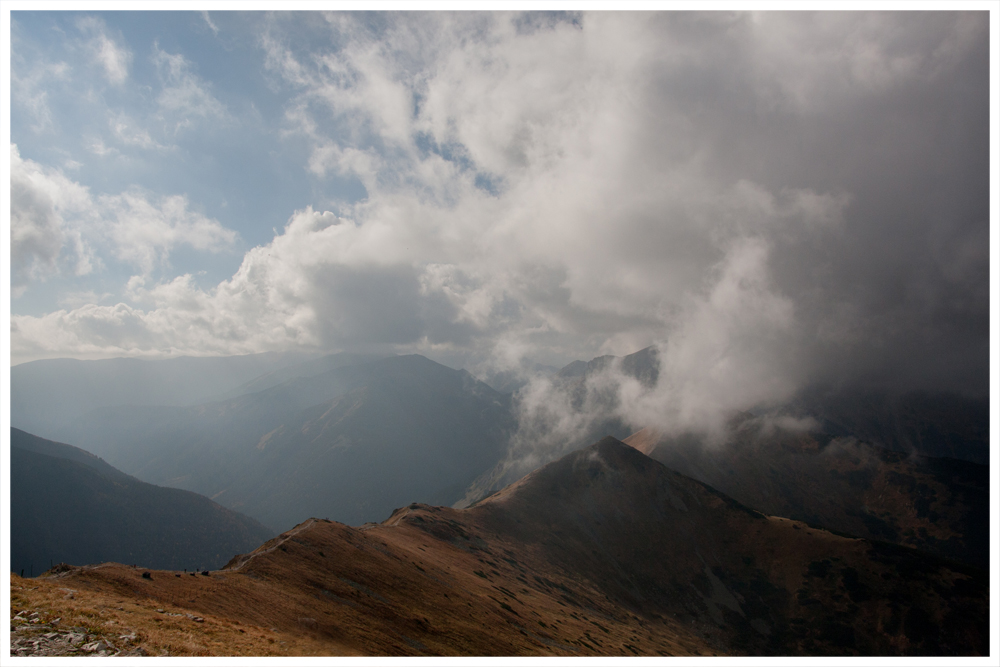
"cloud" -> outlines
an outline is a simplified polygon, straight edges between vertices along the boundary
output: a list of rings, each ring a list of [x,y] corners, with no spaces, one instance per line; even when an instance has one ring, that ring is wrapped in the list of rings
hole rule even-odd
[[[155,269],[168,263],[171,251],[180,246],[187,246],[196,250],[215,253],[230,248],[237,238],[236,232],[189,208],[187,199],[183,196],[158,197],[137,189],[115,195],[92,195],[88,188],[66,177],[61,170],[47,167],[21,156],[18,147],[11,144],[11,236],[12,282],[16,295],[23,294],[30,284],[67,271],[81,277],[102,268],[105,260],[114,257],[147,275]]]
[[[127,80],[129,68],[132,58],[132,52],[126,47],[121,45],[109,36],[106,24],[100,19],[93,17],[83,17],[77,23],[78,29],[83,33],[90,36],[85,47],[92,61],[102,67],[106,78],[113,85],[120,86]]]
[[[294,212],[270,243],[248,251],[237,274],[213,287],[199,287],[190,275],[136,285],[133,305],[70,310],[44,318],[19,318],[12,344],[25,354],[56,354],[56,345],[88,345],[86,331],[101,331],[95,354],[237,353],[302,345],[332,350],[367,345],[430,353],[451,363],[519,366],[526,357],[552,364],[657,345],[666,371],[656,390],[623,387],[626,417],[640,423],[669,418],[672,424],[710,425],[726,410],[779,401],[804,383],[825,381],[985,391],[988,329],[988,29],[977,14],[601,13],[532,21],[516,14],[478,13],[358,16],[277,14],[264,19],[259,45],[273,93],[287,95],[282,125],[286,141],[307,144],[301,167],[324,203]],[[162,114],[217,116],[225,112],[186,59],[157,49],[153,54],[165,85]],[[162,254],[200,228],[187,203],[171,234],[138,233],[144,252],[130,251],[126,236],[118,244],[137,267],[162,265]],[[359,202],[327,201],[325,187],[333,177],[357,177],[367,192]],[[206,249],[226,238],[203,234]],[[121,219],[133,210],[120,198]]]
[[[192,63],[181,54],[172,54],[160,49],[158,45],[154,44],[152,59],[159,73],[162,84],[162,88],[157,98],[157,105],[164,118],[173,119],[178,130],[191,125],[193,117],[224,119],[228,117],[226,107],[211,93],[211,86],[192,71]]]
[[[138,126],[136,122],[123,113],[119,113],[109,119],[109,126],[114,136],[122,145],[150,150],[168,150],[174,147],[164,145],[153,139],[148,130]],[[95,150],[99,154],[103,154]]]
[[[212,31],[216,36],[219,34],[220,30],[216,24],[212,20],[210,16],[208,11],[202,11],[201,14],[206,24]]]
[[[17,145],[11,144],[10,149],[11,173],[11,281],[15,295],[24,291],[29,283],[43,280],[58,272],[63,259],[74,265],[73,272],[84,276],[94,268],[95,260],[79,229],[71,222],[75,216],[87,216],[91,205],[90,193],[86,188],[67,178],[58,170],[47,169],[35,162],[21,158]],[[65,246],[71,246],[69,256],[64,255]]]
[[[12,104],[27,111],[34,121],[31,127],[33,132],[40,133],[52,130],[54,123],[49,103],[47,86],[56,81],[68,80],[71,70],[70,66],[64,62],[32,61],[29,68],[24,61],[24,57],[18,54],[16,41],[12,39],[11,96]]]
[[[679,320],[680,324],[659,345],[659,376],[655,387],[647,388],[634,379],[620,378],[621,415],[628,423],[654,427],[663,432],[676,433],[694,431],[720,436],[724,420],[735,411],[755,407],[771,407],[789,399],[810,372],[809,359],[798,358],[803,342],[799,337],[793,301],[775,290],[771,282],[767,265],[769,249],[765,242],[755,239],[744,239],[735,244],[715,271],[717,278],[707,294],[689,300]]]
[[[165,263],[171,251],[178,246],[186,245],[200,251],[219,252],[230,247],[237,238],[236,232],[223,226],[217,221],[188,209],[187,197],[182,196],[154,197],[137,189],[117,195],[102,195],[96,202],[105,220],[105,233],[112,241],[115,255],[148,275],[156,267]]]

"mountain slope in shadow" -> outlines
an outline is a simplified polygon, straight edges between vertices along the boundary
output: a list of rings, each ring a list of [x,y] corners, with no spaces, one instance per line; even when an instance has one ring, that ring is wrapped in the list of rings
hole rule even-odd
[[[124,474],[86,451],[60,443],[51,442],[11,428],[11,571],[39,574],[53,563],[87,564],[108,561],[142,564],[149,567],[185,569],[219,567],[234,554],[251,549],[274,534],[260,523],[191,492],[147,484]]]
[[[730,439],[714,446],[692,437],[664,437],[652,429],[644,429],[624,441],[672,469],[703,482],[764,513],[792,518],[856,536],[902,544],[987,569],[989,564],[989,471],[986,465],[948,458],[934,458],[884,449],[850,438],[830,438],[827,434],[785,430],[746,416],[732,425]]]

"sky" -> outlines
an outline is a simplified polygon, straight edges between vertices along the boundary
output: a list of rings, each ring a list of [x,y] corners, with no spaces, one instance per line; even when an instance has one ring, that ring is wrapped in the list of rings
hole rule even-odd
[[[985,12],[545,12],[13,12],[11,16],[10,132],[11,364],[52,357],[223,355],[286,350],[416,352],[455,367],[500,370],[631,353],[653,344],[660,350],[663,393],[732,408],[787,399],[797,388],[816,383],[858,383],[896,389],[954,390],[981,396],[989,390],[990,154],[989,14]]]

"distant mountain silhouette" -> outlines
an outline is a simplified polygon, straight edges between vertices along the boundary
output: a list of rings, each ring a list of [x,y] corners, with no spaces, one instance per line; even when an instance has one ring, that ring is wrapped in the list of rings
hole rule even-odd
[[[13,428],[11,432],[11,571],[39,574],[55,563],[64,562],[77,565],[110,561],[173,569],[217,568],[235,554],[254,547],[274,534],[255,520],[222,507],[204,497],[191,492],[148,484],[126,475],[92,454],[70,445],[52,442]]]
[[[500,394],[464,371],[453,370],[416,354],[379,359],[351,358],[349,365],[336,365],[315,374],[299,376],[251,394],[191,407],[112,407],[92,410],[62,436],[97,453],[125,471],[150,482],[192,490],[252,516],[274,528],[292,525],[314,514],[354,524],[377,519],[399,505],[414,500],[445,504],[456,502],[473,479],[499,459],[513,426],[509,395]]]
[[[129,568],[78,569],[59,575],[61,585],[133,598],[139,604],[148,599],[222,623],[259,627],[327,642],[338,651],[368,655],[838,655],[986,655],[989,651],[989,573],[898,546],[834,535],[799,522],[760,514],[703,484],[675,472],[611,437],[546,466],[469,509],[457,510],[414,503],[396,510],[384,522],[355,528],[312,518],[231,562],[217,576],[176,578],[156,571],[146,580]]]

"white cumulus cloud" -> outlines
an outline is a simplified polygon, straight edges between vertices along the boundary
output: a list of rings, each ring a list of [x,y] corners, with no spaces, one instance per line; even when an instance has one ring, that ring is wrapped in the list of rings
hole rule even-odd
[[[92,203],[89,190],[64,176],[61,171],[47,168],[31,160],[22,158],[16,145],[10,145],[11,176],[11,272],[12,288],[16,294],[24,291],[30,282],[44,279],[59,272],[62,263],[66,261],[77,275],[88,274],[94,267],[95,261],[90,248],[83,238],[83,233],[76,221],[81,216],[86,219],[91,213]]]
[[[229,249],[237,238],[236,232],[190,208],[186,197],[179,195],[160,197],[137,189],[114,195],[93,195],[88,188],[69,178],[59,169],[47,167],[21,156],[18,147],[11,144],[11,236],[12,282],[16,294],[22,294],[32,283],[66,271],[76,275],[85,275],[101,267],[106,259],[116,258],[144,274],[169,263],[170,252],[181,246],[214,253]]]

